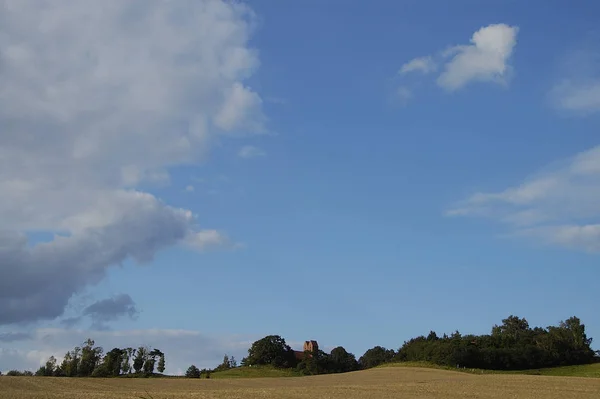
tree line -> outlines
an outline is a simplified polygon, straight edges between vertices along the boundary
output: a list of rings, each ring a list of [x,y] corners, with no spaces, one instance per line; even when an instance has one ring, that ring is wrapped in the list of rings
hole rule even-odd
[[[328,354],[320,350],[305,353],[302,360],[298,359],[282,337],[275,335],[268,336],[253,343],[246,358],[242,359],[242,365],[247,366],[269,365],[278,368],[293,368],[304,374],[321,374],[345,372],[375,367],[382,364],[392,362],[424,361],[443,366],[499,370],[520,370],[586,364],[600,361],[600,351],[594,352],[591,347],[592,339],[586,335],[585,326],[578,317],[571,317],[555,326],[531,328],[526,319],[511,315],[502,321],[502,325],[494,325],[489,335],[462,335],[458,330],[450,335],[444,334],[440,337],[433,330],[426,336],[420,336],[407,341],[397,350],[376,346],[366,351],[357,361],[352,353],[347,352],[343,347],[337,347]]]
[[[148,377],[155,374],[155,368],[158,373],[163,373],[165,369],[165,354],[159,350],[143,346],[136,348],[114,348],[105,354],[102,347],[95,346],[95,340],[87,339],[83,344],[66,353],[61,363],[52,355],[36,372],[12,370],[8,372],[6,376],[34,376],[75,377],[115,377],[125,375],[139,377]]]
[[[511,315],[502,321],[502,325],[493,325],[490,334],[478,335],[463,335],[458,331],[440,336],[434,331],[407,341],[397,350],[376,346],[367,350],[357,361],[356,356],[340,346],[327,353],[319,349],[312,352],[306,351],[300,359],[280,335],[270,335],[254,342],[248,350],[248,355],[240,361],[240,365],[248,367],[267,365],[279,368],[293,368],[305,375],[340,373],[375,367],[384,363],[395,362],[424,361],[443,366],[501,370],[519,370],[585,364],[600,361],[600,351],[594,352],[591,348],[592,338],[586,335],[585,326],[578,317],[572,317],[554,326],[531,328],[526,319]],[[24,375],[74,377],[103,377],[120,376],[145,377],[155,375],[155,370],[162,374],[165,369],[165,355],[159,350],[141,346],[137,348],[114,348],[104,355],[102,347],[95,346],[94,340],[88,339],[82,345],[66,353],[60,365],[52,355],[36,372],[11,370],[7,375]],[[232,356],[225,355],[222,363],[212,369],[199,369],[194,365],[190,366],[184,375],[190,378],[210,378],[211,373],[238,367],[237,360]]]
[[[557,326],[539,327],[531,328],[526,319],[511,315],[502,321],[502,325],[494,325],[490,334],[478,335],[462,335],[458,330],[450,335],[444,334],[440,337],[433,330],[426,336],[420,336],[405,342],[397,351],[389,350],[379,346],[368,350],[359,361],[363,369],[389,362],[424,361],[443,366],[499,370],[521,370],[594,363],[600,360],[600,351],[594,352],[591,347],[592,339],[586,335],[585,326],[578,317],[573,317],[561,322]]]
[[[591,348],[592,338],[586,335],[585,326],[578,317],[572,317],[556,326],[530,328],[527,319],[511,316],[502,321],[502,325],[495,325],[489,335],[462,335],[457,331],[449,336],[438,337],[434,331],[430,332],[427,337],[421,336],[406,342],[395,355],[394,360],[401,361],[428,361],[439,365],[498,370],[521,370],[594,363],[597,355]]]

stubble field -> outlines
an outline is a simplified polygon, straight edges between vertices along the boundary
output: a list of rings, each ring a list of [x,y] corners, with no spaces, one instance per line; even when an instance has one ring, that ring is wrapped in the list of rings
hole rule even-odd
[[[36,398],[65,399],[152,398],[156,399],[199,398],[341,398],[345,399],[364,398],[417,398],[421,399],[438,398],[516,398],[573,399],[600,398],[600,380],[591,378],[514,375],[476,375],[443,370],[410,368],[381,368],[338,375],[328,375],[308,377],[241,379],[93,379],[26,377],[0,377],[0,399],[32,399]]]

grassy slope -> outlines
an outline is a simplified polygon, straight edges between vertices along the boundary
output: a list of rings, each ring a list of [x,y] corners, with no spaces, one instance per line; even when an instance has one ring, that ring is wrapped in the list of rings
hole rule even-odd
[[[571,366],[551,368],[516,371],[503,371],[472,369],[459,369],[441,366],[426,362],[403,362],[399,363],[390,363],[379,366],[380,367],[407,367],[430,368],[465,372],[477,374],[514,374],[537,375],[555,376],[576,377],[583,377],[600,378],[600,363],[585,365]]]
[[[301,374],[292,369],[278,369],[268,366],[261,366],[257,367],[240,367],[233,369],[210,373],[210,379],[240,378],[256,378],[293,377],[300,376]]]
[[[539,369],[516,371],[503,371],[472,369],[459,369],[441,366],[426,362],[403,362],[399,363],[387,363],[378,367],[404,367],[427,368],[465,372],[475,374],[513,374],[536,375],[555,376],[600,378],[600,363],[586,365]],[[211,378],[218,379],[241,378],[262,378],[293,377],[301,376],[301,374],[291,369],[278,369],[267,366],[259,367],[239,367],[234,369],[212,373]]]

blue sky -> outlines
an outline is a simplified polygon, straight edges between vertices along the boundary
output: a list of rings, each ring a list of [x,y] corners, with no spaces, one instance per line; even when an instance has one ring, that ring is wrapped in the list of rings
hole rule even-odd
[[[168,372],[178,373],[190,364],[215,366],[226,352],[241,357],[254,339],[278,333],[295,346],[312,338],[328,349],[340,345],[359,356],[375,344],[397,349],[406,339],[430,332],[487,333],[511,313],[525,318],[534,326],[546,326],[575,315],[583,319],[589,335],[600,340],[600,325],[596,318],[600,206],[600,151],[596,137],[600,119],[600,52],[596,2],[532,1],[405,1],[347,2],[339,0],[291,2],[259,0],[237,5],[217,1],[177,3],[133,2],[128,8],[115,1],[106,11],[91,1],[71,8],[60,2],[39,11],[32,0],[9,6],[10,23],[1,23],[0,53],[8,60],[0,94],[0,144],[11,151],[0,152],[0,189],[10,194],[0,209],[6,232],[0,235],[0,273],[6,306],[0,308],[0,368],[33,367],[51,353],[61,354],[89,335],[106,347],[127,342],[156,345],[166,352]]]

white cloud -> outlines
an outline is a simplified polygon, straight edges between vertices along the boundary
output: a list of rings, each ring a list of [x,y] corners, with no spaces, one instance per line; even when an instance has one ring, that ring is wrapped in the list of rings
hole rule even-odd
[[[413,59],[403,65],[400,69],[399,73],[404,74],[417,71],[426,74],[433,72],[437,69],[437,66],[430,55],[426,57],[422,57]]]
[[[598,112],[600,112],[600,53],[598,50],[597,39],[590,42],[583,41],[578,47],[570,50],[566,55],[562,57],[559,63],[562,77],[561,75],[556,84],[552,88],[549,93],[549,98],[551,105],[561,111],[568,113],[582,116]]]
[[[247,159],[259,157],[262,157],[266,155],[265,151],[261,149],[254,146],[248,145],[243,147],[239,150],[238,155],[239,157]]]
[[[600,252],[600,224],[590,224],[588,225],[570,225],[544,226],[533,228],[520,230],[515,234],[521,236],[527,236],[542,240],[547,243],[552,244],[559,245],[564,247],[592,252]]]
[[[241,128],[249,128],[255,131],[262,131],[263,119],[260,112],[262,101],[258,95],[239,83],[235,83],[232,87],[227,89],[225,97],[225,102],[215,117],[215,124],[222,129],[228,131]]]
[[[187,186],[186,186],[185,190],[186,192],[190,192],[190,193],[195,191],[195,187],[193,185],[189,185]]]
[[[225,235],[215,230],[203,230],[187,236],[186,240],[186,244],[193,248],[200,250],[204,250],[210,248],[216,247],[223,246],[230,244],[230,239]]]
[[[577,83],[567,80],[555,86],[551,94],[557,107],[569,111],[573,111],[587,113],[600,112],[600,80],[592,80],[587,82]]]
[[[508,188],[502,191],[489,193],[477,193],[455,205],[447,214],[453,216],[471,216],[486,217],[501,221],[513,226],[516,234],[538,238],[547,243],[590,251],[600,251],[600,226],[597,222],[600,218],[600,145],[574,156],[549,171],[540,173],[517,186]]]
[[[423,74],[429,74],[438,70],[438,64],[443,65],[442,71],[437,77],[436,81],[439,86],[449,91],[457,90],[472,82],[492,82],[500,84],[506,84],[511,75],[512,67],[509,63],[517,42],[518,27],[504,24],[493,24],[481,28],[472,35],[471,44],[453,46],[435,56],[438,60],[431,56],[415,58],[401,66],[399,75],[406,75],[412,72],[419,72]],[[412,92],[402,85],[397,91],[397,95],[405,104],[412,96]]]
[[[13,349],[0,349],[0,370],[4,373],[11,369],[28,369],[34,371],[51,356],[55,356],[60,362],[66,352],[81,344],[88,338],[92,338],[97,346],[101,346],[107,351],[115,347],[131,347],[148,346],[159,349],[165,353],[166,369],[166,374],[182,374],[192,363],[201,368],[213,368],[221,362],[224,354],[233,355],[239,362],[246,354],[253,341],[261,337],[232,335],[212,335],[192,330],[130,330],[110,331],[100,330],[92,331],[57,329],[37,329],[31,334],[31,338],[12,343]]]
[[[173,208],[138,187],[143,183],[168,183],[168,167],[201,160],[215,137],[265,131],[260,96],[243,83],[259,65],[256,52],[248,46],[254,17],[250,9],[241,4],[216,0],[148,1],[54,1],[41,4],[36,0],[0,1],[0,57],[3,66],[0,76],[0,218],[4,231],[0,235],[0,324],[60,316],[69,297],[85,286],[101,281],[107,268],[130,257],[148,262],[157,250],[179,243],[193,243],[202,249],[218,241],[213,234],[199,228],[197,218],[188,210]],[[63,234],[50,242],[28,248],[25,233],[40,231]]]
[[[471,44],[452,47],[446,54],[452,55],[452,59],[445,65],[444,71],[437,79],[438,84],[447,90],[455,90],[464,86],[471,81],[481,81],[504,82],[511,69],[508,63],[517,42],[518,27],[511,26],[504,24],[494,24],[482,28],[473,34]]]

